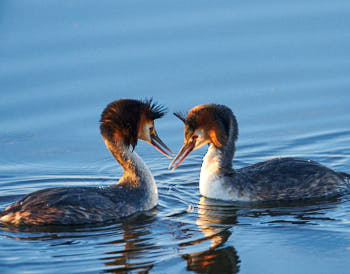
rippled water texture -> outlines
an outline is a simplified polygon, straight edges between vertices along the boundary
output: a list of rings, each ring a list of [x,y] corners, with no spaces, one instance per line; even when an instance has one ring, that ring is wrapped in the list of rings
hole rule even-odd
[[[183,142],[183,124],[170,113],[176,111],[185,111],[197,104],[213,102],[229,105],[238,118],[240,132],[234,166],[238,167],[279,156],[298,156],[315,160],[336,170],[350,172],[350,72],[350,2],[345,0],[323,1],[43,1],[36,0],[15,1],[1,0],[0,8],[0,210],[32,191],[54,186],[105,185],[114,183],[123,172],[105,147],[98,130],[100,113],[107,104],[115,99],[152,97],[169,108],[169,115],[155,122],[161,138],[176,152]],[[193,152],[174,173],[166,169],[170,161],[148,145],[140,142],[136,150],[153,172],[159,188],[159,206],[150,212],[131,217],[121,222],[79,227],[63,227],[17,228],[0,225],[0,272],[68,273],[120,271],[162,273],[208,272],[225,273],[349,273],[350,251],[350,200],[347,196],[332,200],[303,203],[262,204],[228,203],[206,199],[199,194],[198,181],[202,158],[206,148]]]

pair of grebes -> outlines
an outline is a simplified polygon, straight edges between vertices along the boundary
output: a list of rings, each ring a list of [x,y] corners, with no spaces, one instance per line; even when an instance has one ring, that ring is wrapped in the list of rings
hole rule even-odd
[[[155,207],[158,201],[157,187],[154,178],[146,165],[134,150],[139,139],[151,144],[167,157],[171,158],[172,151],[158,137],[153,121],[165,115],[165,108],[152,102],[152,100],[142,100],[122,99],[110,103],[103,112],[101,118],[100,131],[106,145],[125,172],[116,184],[104,187],[59,187],[40,190],[27,195],[20,200],[9,206],[0,214],[0,222],[12,225],[70,225],[103,222],[126,217],[137,212],[149,210]],[[209,149],[203,160],[200,175],[199,188],[202,195],[209,198],[230,201],[284,201],[327,198],[348,192],[350,184],[350,174],[336,172],[314,161],[290,157],[273,159],[255,164],[239,169],[233,169],[232,164],[238,132],[237,120],[231,110],[224,105],[208,104],[197,106],[191,109],[186,116],[180,113],[173,113],[185,124],[184,137],[184,144],[169,166],[174,169],[193,151],[209,143]]]

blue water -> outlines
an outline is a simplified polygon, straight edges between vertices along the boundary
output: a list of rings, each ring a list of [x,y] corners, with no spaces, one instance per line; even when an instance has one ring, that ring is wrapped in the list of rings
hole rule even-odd
[[[233,110],[238,119],[240,132],[234,166],[238,167],[279,156],[298,156],[315,160],[335,170],[350,172],[350,50],[350,2],[345,0],[325,1],[82,1],[14,1],[2,0],[0,8],[0,210],[27,193],[48,187],[86,185],[106,185],[116,182],[122,171],[103,143],[98,130],[100,113],[109,102],[121,98],[152,98],[168,107],[170,114],[155,122],[159,135],[176,152],[183,143],[183,124],[170,113],[185,111],[198,104],[211,102],[225,104]],[[262,205],[227,203],[205,199],[199,195],[198,181],[202,158],[206,148],[193,152],[174,173],[166,169],[170,161],[146,144],[139,142],[136,150],[153,172],[159,188],[159,205],[153,211],[114,224],[75,228],[15,229],[0,225],[0,273],[31,272],[37,273],[118,272],[184,273],[189,272],[244,273],[349,273],[350,251],[350,199],[346,196],[333,200],[304,204]]]

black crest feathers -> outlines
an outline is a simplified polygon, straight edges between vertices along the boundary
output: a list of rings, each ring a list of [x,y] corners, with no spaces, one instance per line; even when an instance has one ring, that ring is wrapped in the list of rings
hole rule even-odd
[[[181,112],[174,112],[173,114],[178,118],[184,123],[186,124],[187,120],[186,118],[186,114],[185,114]]]
[[[161,105],[156,102],[153,101],[153,98],[149,98],[151,99],[145,99],[141,102],[144,104],[148,107],[149,111],[150,119],[154,120],[163,117],[167,112],[167,110],[165,106]]]

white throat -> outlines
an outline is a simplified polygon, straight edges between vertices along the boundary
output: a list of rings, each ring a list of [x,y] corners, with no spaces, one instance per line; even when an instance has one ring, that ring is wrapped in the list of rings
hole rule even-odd
[[[203,159],[202,167],[201,168],[199,186],[201,195],[209,198],[218,199],[220,196],[220,199],[225,199],[228,191],[224,189],[223,184],[223,178],[220,173],[220,163],[222,156],[222,152],[218,149],[212,144],[211,144],[209,148],[207,153]]]

